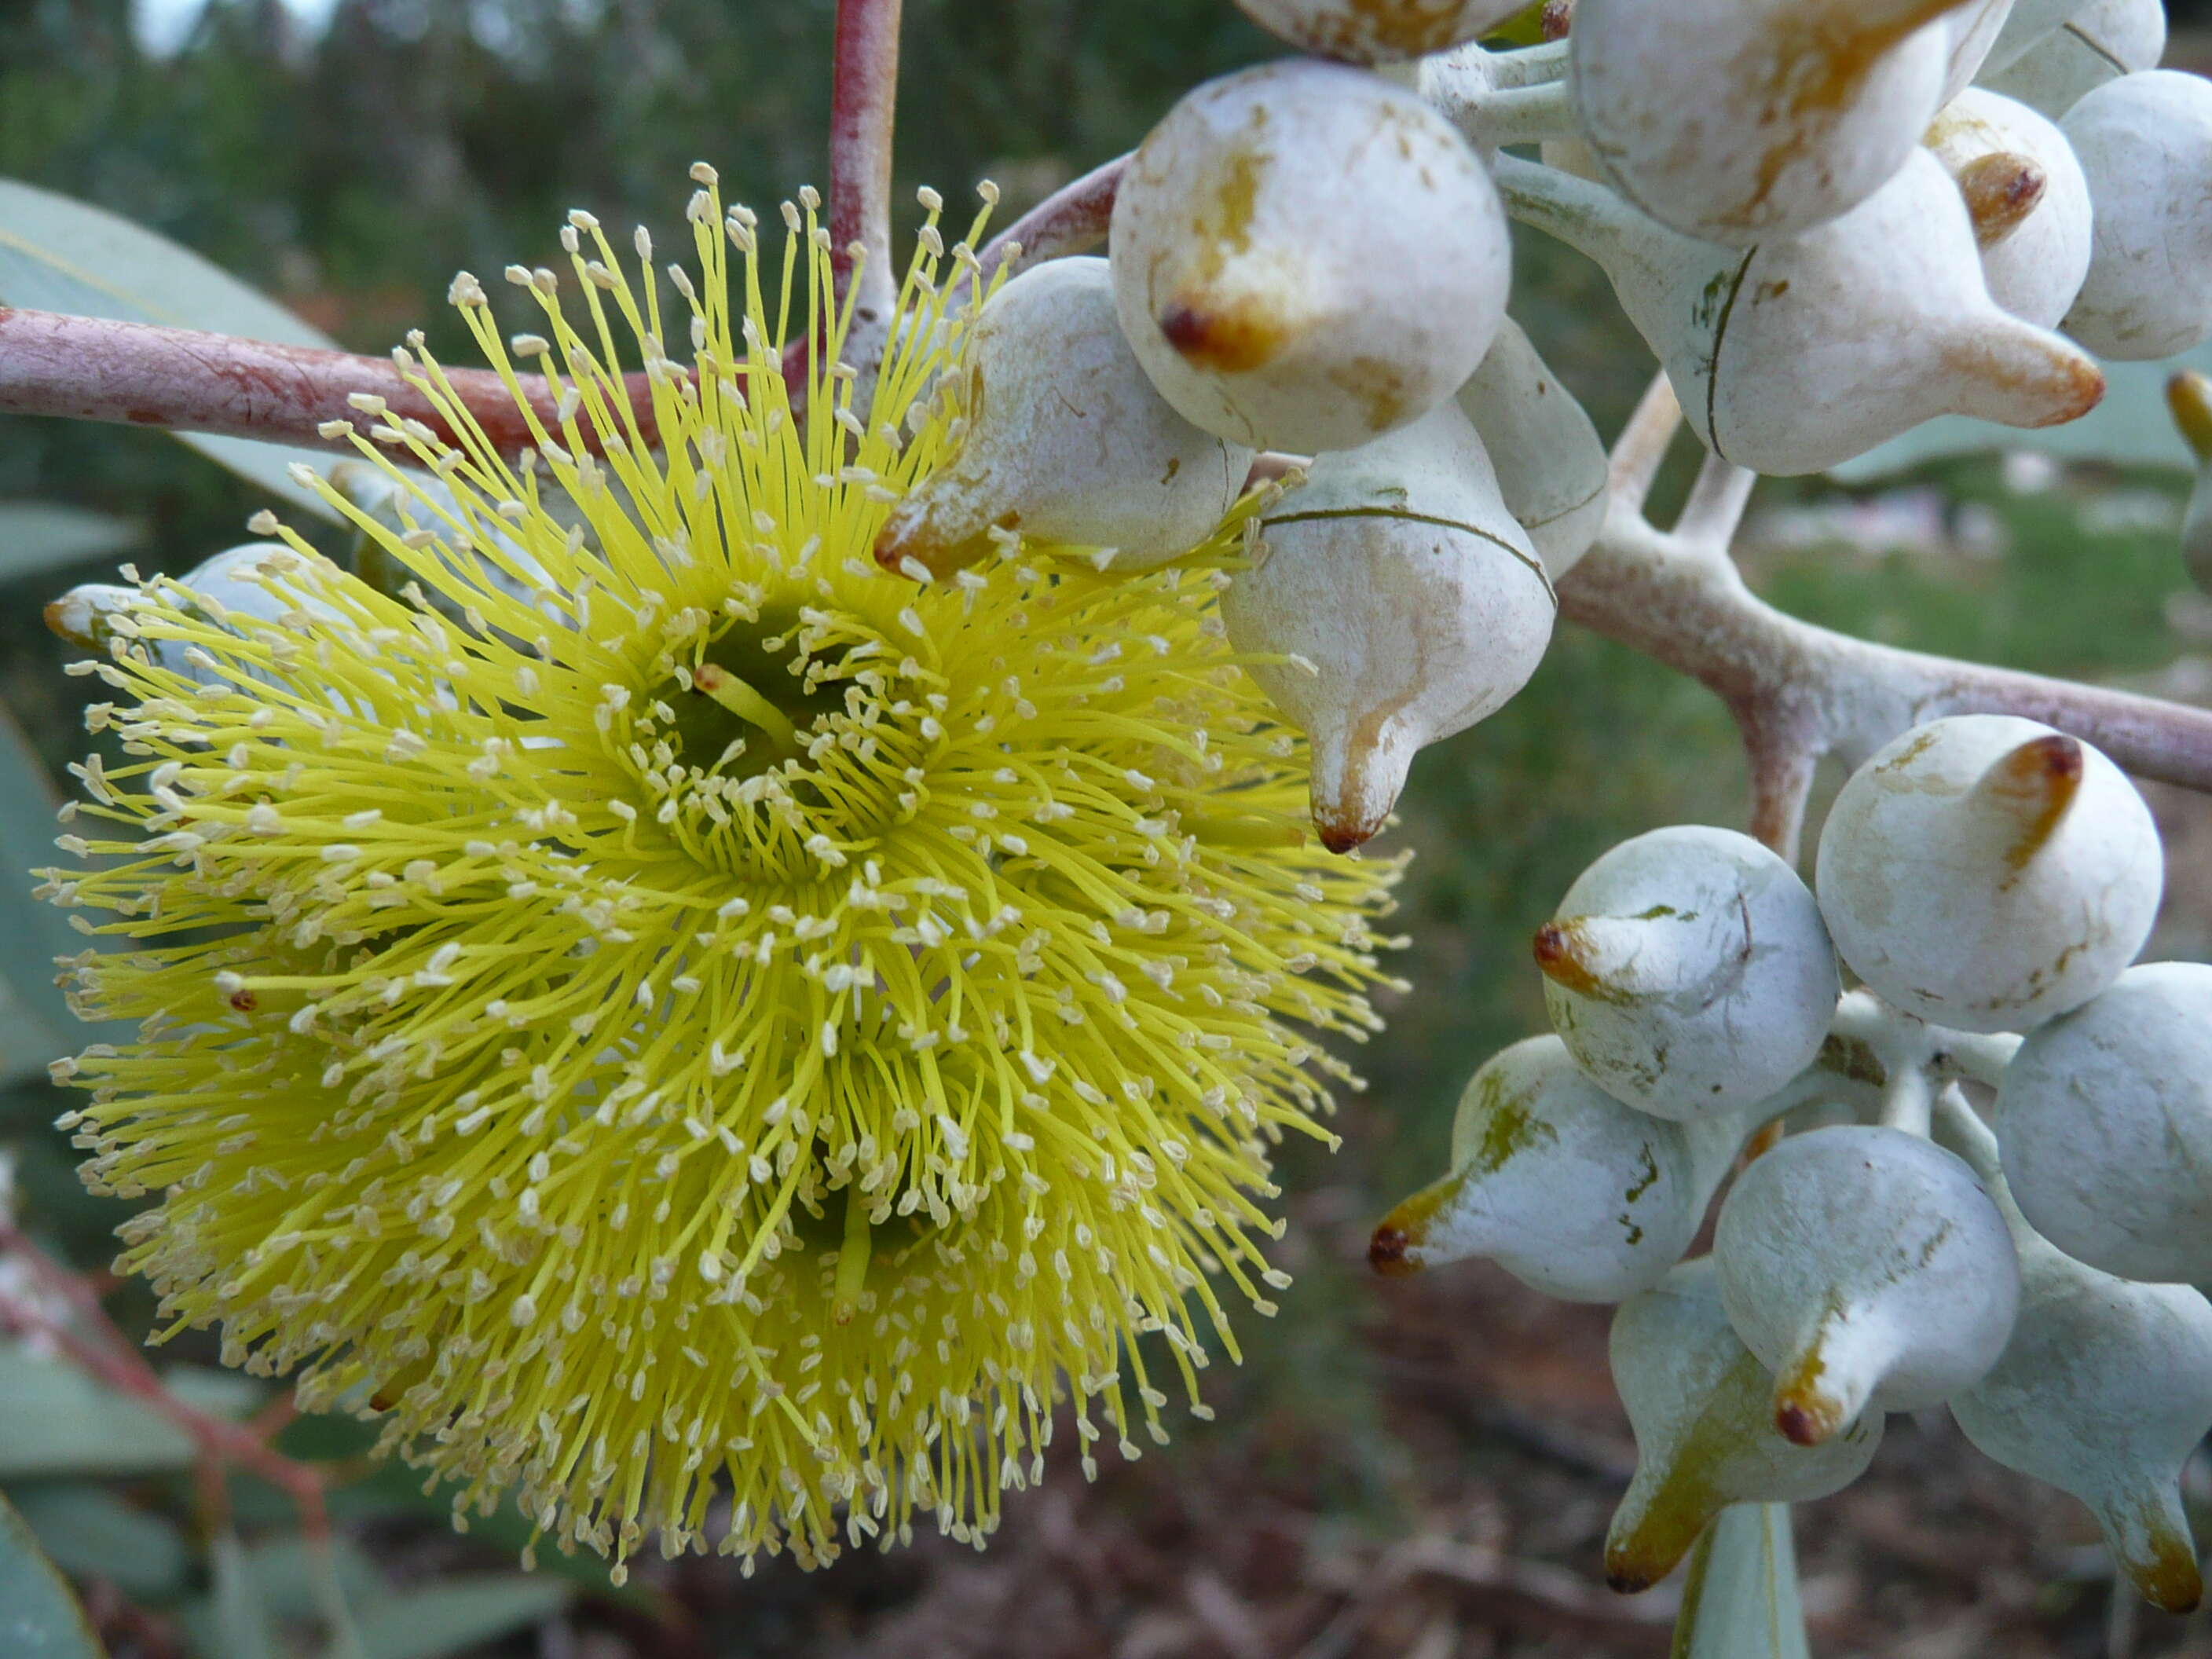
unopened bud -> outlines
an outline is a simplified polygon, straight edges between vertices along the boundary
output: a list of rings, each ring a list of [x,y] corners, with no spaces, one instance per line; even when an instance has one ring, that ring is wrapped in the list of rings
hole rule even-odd
[[[876,559],[888,569],[910,559],[939,578],[988,553],[994,528],[1042,543],[1115,550],[1114,568],[1142,568],[1182,554],[1206,538],[1241,492],[1252,453],[1190,425],[1159,396],[1128,346],[1116,318],[1108,262],[1099,258],[1066,258],[1036,266],[999,289],[978,313],[967,366],[964,434],[957,449],[892,510],[875,543]]]
[[[2212,967],[2188,962],[2134,966],[2086,1005],[2031,1033],[2007,1069],[1999,1096],[1997,1129],[2011,1193],[2028,1222],[2059,1249],[2105,1272],[2149,1282],[2212,1282],[2212,1194],[2201,1172],[2212,1167]]]
[[[1624,194],[1659,221],[1692,236],[1741,247],[1803,234],[1862,204],[1898,171],[1940,104],[1950,66],[1953,37],[1939,19],[1962,0],[1722,0],[1698,7],[1691,39],[1677,0],[1583,0],[1571,35],[1574,91],[1585,137]]]
[[[2088,185],[2070,146],[2055,125],[2026,106],[1979,88],[1967,89],[1945,107],[1925,135],[1927,146],[1955,179],[1974,227],[1985,281],[1992,299],[2005,310],[2041,327],[2054,327],[2073,303],[2088,269],[2092,235]]]
[[[2212,85],[2197,75],[2155,70],[2121,77],[2088,94],[2066,114],[2061,128],[2078,155],[2094,205],[2093,253],[2086,281],[2063,325],[2068,333],[2103,358],[2126,360],[2160,359],[2188,350],[2212,335],[2212,205],[2202,182],[2212,171]]]
[[[1764,242],[1746,256],[1669,232],[1588,181],[1506,156],[1497,170],[1519,216],[1561,237],[1604,265],[1629,316],[1662,360],[1689,423],[1717,453],[1753,471],[1785,476],[1827,469],[1941,413],[1964,413],[2023,428],[2053,424],[2082,415],[2103,397],[2103,373],[2074,344],[2002,310],[1990,298],[1970,219],[1955,184],[1934,156],[1917,149],[1888,181],[1850,212],[1790,240]]]
[[[1841,956],[1878,994],[1910,1014],[1955,1029],[1984,1032],[2027,1030],[2097,995],[2134,959],[2155,920],[2164,879],[2157,826],[2133,784],[2099,750],[2039,723],[2006,716],[1963,716],[1934,721],[1905,733],[1865,763],[1840,791],[1820,836],[1815,881],[1822,911]]]
[[[2164,0],[2089,0],[2002,70],[1982,76],[1987,88],[2027,104],[2057,121],[2088,93],[2123,76],[2157,67],[2163,55],[2167,34]],[[2015,16],[2029,8],[2015,6]]]
[[[1751,838],[1725,830],[1686,825],[1654,831],[1615,846],[1580,876],[1563,899],[1558,917],[1537,933],[1534,949],[1553,1025],[1585,1073],[1626,1104],[1663,1117],[1691,1120],[1739,1109],[1776,1092],[1813,1061],[1822,1048],[1842,990],[1832,947],[1811,891],[1784,860]]]
[[[1206,84],[1184,98],[1143,142],[1121,184],[1112,219],[1112,258],[1119,316],[1139,359],[1168,401],[1191,422],[1237,445],[1307,453],[1356,447],[1415,420],[1450,396],[1479,364],[1503,316],[1510,264],[1509,233],[1492,181],[1460,133],[1414,94],[1365,71],[1309,60],[1282,60]]]
[[[1500,1052],[1474,1074],[1461,1098],[1454,1131],[1451,1173],[1392,1209],[1371,1237],[1370,1260],[1379,1272],[1397,1273],[1474,1257],[1492,1260],[1535,1290],[1575,1302],[1613,1302],[1656,1284],[1688,1248],[1741,1136],[1735,1123],[1676,1124],[1629,1109],[1585,1079],[1556,1037],[1527,1039]]]
[[[1968,1164],[1919,1137],[1888,1127],[1844,1125],[1786,1138],[1746,1168],[1720,1211],[1713,1250],[1724,1304],[1738,1335],[1777,1374],[1771,1404],[1775,1425],[1787,1438],[1806,1446],[1825,1443],[1867,1411],[1913,1410],[1936,1404],[1982,1377],[2002,1354],[2013,1327],[2019,1292],[2019,1264],[2003,1217]]]
[[[1605,1576],[1614,1590],[1635,1594],[1664,1578],[1722,1510],[1732,1504],[1806,1502],[1841,1490],[1864,1472],[1881,1441],[1884,1419],[1867,1413],[1817,1446],[1800,1446],[1776,1434],[1771,1420],[1772,1376],[1738,1337],[1724,1310],[1712,1258],[1704,1257],[1676,1266],[1659,1285],[1623,1302],[1613,1322],[1608,1346],[1612,1375],[1636,1437],[1637,1472],[1608,1528],[1605,1548]]]
[[[1419,748],[1474,725],[1510,698],[1534,671],[1548,641],[1557,604],[1534,546],[1503,505],[1478,436],[1455,404],[1447,402],[1414,426],[1362,449],[1322,456],[1304,486],[1282,498],[1262,522],[1255,568],[1238,574],[1221,602],[1231,641],[1241,653],[1278,659],[1249,665],[1273,701],[1311,739],[1313,817],[1322,841],[1338,852],[1362,844],[1383,827]]]
[[[1943,1137],[1974,1164],[2011,1223],[2021,1261],[2022,1287],[2018,1321],[2004,1353],[1988,1375],[1950,1400],[1951,1411],[1970,1440],[1984,1454],[2010,1468],[2074,1494],[2093,1510],[2122,1570],[2148,1601],[2171,1613],[2187,1613],[2202,1599],[2202,1579],[2180,1491],[2181,1468],[2212,1426],[2212,1304],[2189,1285],[2132,1283],[2075,1261],[2034,1233],[2009,1200],[1989,1131],[1954,1100]]]
[[[1386,0],[1379,5],[1372,0],[1237,0],[1241,9],[1261,27],[1311,55],[1368,65],[1422,57],[1477,39],[1524,9],[1525,0]]]
[[[1460,408],[1473,422],[1492,465],[1503,502],[1526,532],[1555,583],[1579,561],[1601,527],[1608,501],[1608,453],[1583,408],[1543,362],[1520,326],[1508,317],[1475,373],[1456,394]]]

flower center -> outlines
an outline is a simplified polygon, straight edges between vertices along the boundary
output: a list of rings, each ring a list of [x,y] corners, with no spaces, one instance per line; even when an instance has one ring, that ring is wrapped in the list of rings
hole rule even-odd
[[[634,810],[665,827],[692,857],[732,873],[772,883],[818,878],[846,864],[849,854],[873,841],[914,805],[913,769],[925,757],[931,713],[943,711],[936,676],[890,641],[874,621],[852,608],[730,600],[722,618],[690,611],[672,620],[648,676],[642,706],[617,690],[610,694],[607,732],[643,789]]]

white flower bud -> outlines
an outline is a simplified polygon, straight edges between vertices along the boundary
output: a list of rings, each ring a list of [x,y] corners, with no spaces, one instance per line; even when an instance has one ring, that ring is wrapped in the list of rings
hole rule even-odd
[[[1239,652],[1287,659],[1249,667],[1279,708],[1310,736],[1314,820],[1323,843],[1339,852],[1361,844],[1383,827],[1419,749],[1478,722],[1512,696],[1533,672],[1549,640],[1557,603],[1532,544],[1504,506],[1479,438],[1455,404],[1447,402],[1413,427],[1362,449],[1322,455],[1304,486],[1284,496],[1261,521],[1255,568],[1238,574],[1221,601],[1229,637]]]
[[[1941,112],[1926,135],[1926,143],[1957,182],[1973,222],[1984,279],[1992,300],[2008,312],[2040,327],[2054,327],[2072,306],[2088,270],[2092,240],[2092,213],[2087,183],[2071,147],[2057,127],[2028,106],[1982,88],[1970,87]]]
[[[2196,75],[2155,70],[2121,77],[2089,93],[2069,111],[2061,125],[2087,175],[2094,210],[2093,259],[2081,294],[2063,325],[2067,331],[2101,357],[2124,360],[2160,359],[2189,349],[2212,335],[2212,201],[2203,183],[2212,172],[2212,83]]]
[[[2013,0],[1996,40],[1985,54],[1979,75],[1984,80],[2000,73],[2084,9],[2086,0]]]
[[[1525,530],[1555,583],[1580,560],[1601,527],[1608,501],[1608,453],[1587,413],[1534,350],[1523,331],[1509,318],[1504,320],[1481,364],[1456,396],[1460,407],[1474,424],[1493,467],[1503,503]]]
[[[1401,1273],[1456,1261],[1484,1257],[1546,1294],[1577,1302],[1613,1302],[1657,1284],[1689,1247],[1742,1136],[1737,1122],[1674,1123],[1629,1109],[1588,1081],[1555,1036],[1528,1039],[1499,1053],[1474,1075],[1461,1098],[1454,1131],[1451,1173],[1399,1204],[1381,1223],[1370,1241],[1370,1261],[1378,1272]]]
[[[1962,0],[1704,0],[1686,9],[1680,0],[1579,0],[1571,36],[1574,94],[1585,137],[1622,192],[1653,217],[1689,235],[1740,247],[1801,234],[1850,210],[1888,180],[1909,155],[1943,97],[1954,40],[1942,16]]]
[[[2004,716],[1966,716],[1933,721],[1903,735],[1862,765],[1838,795],[1819,842],[1815,883],[1821,908],[1841,957],[1875,993],[1907,1012],[1942,1025],[1977,1032],[2027,1030],[2087,1000],[2112,982],[2139,951],[2156,916],[2164,877],[2159,836],[2149,811],[2124,774],[2097,750],[2036,722]]]
[[[2092,0],[2067,21],[1998,71],[1983,76],[1984,85],[2037,109],[2053,120],[2059,120],[2088,92],[2123,76],[2157,67],[2164,53],[2167,30],[2163,0]]]
[[[1976,1165],[2013,1228],[2023,1278],[2018,1320],[2004,1353],[1989,1374],[1948,1401],[1954,1415],[1972,1444],[1998,1462],[2077,1496],[2092,1510],[2122,1570],[2148,1601],[2171,1613],[2187,1613],[2202,1598],[2202,1579],[2179,1487],[2181,1467],[2212,1426],[2212,1304],[2188,1285],[2135,1284],[2076,1261],[2034,1233],[2014,1207],[1996,1169],[1996,1146],[1976,1119],[1944,1136]]]
[[[1711,1521],[1729,1504],[1807,1502],[1843,1489],[1865,1471],[1881,1442],[1885,1419],[1869,1413],[1815,1447],[1799,1446],[1775,1434],[1771,1419],[1772,1376],[1739,1339],[1724,1310],[1712,1257],[1679,1264],[1659,1285],[1623,1302],[1613,1322],[1608,1344],[1612,1374],[1635,1435],[1638,1457],[1634,1478],[1610,1522],[1605,1546],[1606,1579],[1619,1592],[1633,1593],[1650,1588],[1673,1570]]]
[[[2147,1282],[2212,1282],[2212,1189],[2202,1172],[2212,1168],[2212,965],[2167,962],[2130,968],[2101,995],[2029,1035],[2007,1070],[1999,1096],[1996,1127],[2011,1193],[2029,1223],[2059,1249],[2103,1271]]]
[[[1479,365],[1503,317],[1510,264],[1509,233],[1492,181],[1460,133],[1416,94],[1370,73],[1310,60],[1283,60],[1208,83],[1186,96],[1143,142],[1121,184],[1112,219],[1112,258],[1120,319],[1139,359],[1166,398],[1189,421],[1235,443],[1306,453],[1356,447],[1416,419],[1446,399]]]
[[[1612,848],[1575,880],[1553,921],[1537,932],[1534,946],[1553,1026],[1587,1075],[1625,1103],[1663,1117],[1688,1121],[1736,1110],[1775,1093],[1815,1060],[1825,1040],[1842,990],[1833,951],[1811,891],[1785,861],[1748,836],[1717,828],[1679,825],[1640,836]]]
[[[1844,1125],[1786,1138],[1740,1175],[1719,1214],[1713,1251],[1728,1316],[1747,1346],[1778,1374],[1771,1402],[1776,1427],[1798,1444],[1821,1444],[1867,1410],[1914,1410],[1936,1404],[1984,1376],[2002,1352],[2014,1323],[2020,1285],[2017,1257],[2002,1216],[1967,1164],[1917,1136],[1888,1127]]]
[[[2014,0],[1969,0],[1968,3],[1948,13],[1944,20],[1948,30],[1949,51],[1941,103],[1948,104],[1972,82],[1996,46],[2015,9]]]
[[[1237,0],[1240,9],[1262,27],[1311,55],[1368,64],[1424,57],[1479,38],[1523,9],[1524,0]]]
[[[965,432],[957,449],[892,510],[875,543],[878,562],[896,571],[909,558],[940,578],[990,551],[992,529],[1013,530],[1035,541],[1115,550],[1112,568],[1141,569],[1180,555],[1206,538],[1242,491],[1253,453],[1193,427],[1164,402],[1137,362],[1116,319],[1108,261],[1086,258],[1046,262],[1006,283],[978,313],[966,368]]]
[[[1826,470],[1940,413],[1963,413],[2025,428],[2075,419],[2102,398],[2104,375],[2073,343],[2002,311],[1989,296],[1972,223],[1957,188],[1933,155],[1917,149],[1887,183],[1850,212],[1797,237],[1737,253],[1666,230],[1601,188],[1553,170],[1503,157],[1497,170],[1521,217],[1559,236],[1604,264],[1627,313],[1662,362],[1689,423],[1723,458],[1762,474],[1785,475]]]

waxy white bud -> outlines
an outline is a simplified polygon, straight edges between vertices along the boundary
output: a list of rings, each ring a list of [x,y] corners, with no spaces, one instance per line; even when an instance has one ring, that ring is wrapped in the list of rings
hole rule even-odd
[[[2201,1172],[2212,1168],[2212,965],[2164,962],[2130,968],[2099,997],[2030,1034],[2007,1069],[1998,1099],[1996,1128],[2011,1193],[2028,1222],[2058,1249],[2106,1272],[2142,1281],[2212,1283],[2212,1190]]]
[[[2087,183],[2072,149],[2056,125],[2028,106],[1984,89],[1972,87],[1944,107],[1929,130],[1924,142],[1957,182],[1973,223],[1985,282],[1992,300],[2008,312],[2040,327],[2055,327],[2073,304],[2089,268],[2093,218]]]
[[[1313,817],[1323,844],[1341,852],[1364,842],[1384,825],[1419,749],[1476,723],[1507,701],[1533,673],[1549,640],[1557,603],[1534,546],[1503,504],[1479,438],[1456,404],[1448,401],[1413,427],[1362,449],[1322,455],[1303,486],[1285,495],[1261,520],[1253,568],[1237,574],[1221,602],[1230,640],[1240,653],[1277,659],[1248,665],[1276,706],[1310,738]]]
[[[1723,458],[1758,472],[1784,476],[1826,470],[1941,413],[1966,413],[2023,428],[2053,424],[2082,415],[2103,396],[2103,373],[2074,343],[2002,310],[1989,296],[1972,223],[1957,186],[1933,155],[1917,149],[1887,183],[1849,213],[1795,238],[1737,253],[1666,230],[1601,188],[1555,170],[1502,157],[1497,173],[1521,217],[1577,246],[1606,267],[1625,309],[1663,363],[1689,424]]]
[[[1492,464],[1504,504],[1525,530],[1554,583],[1577,563],[1601,527],[1608,503],[1608,453],[1585,410],[1539,356],[1522,329],[1509,318],[1502,324],[1487,355],[1456,397],[1460,407],[1474,424]]]
[[[2100,751],[2036,722],[2004,716],[1964,716],[1934,721],[1905,733],[1863,764],[1838,793],[1820,839],[1814,884],[1837,950],[1875,993],[1904,1011],[1939,1024],[1978,1032],[2027,1030],[2098,994],[2135,958],[2155,920],[2164,878],[2156,824],[2134,787]]]
[[[1314,56],[1369,64],[1419,58],[1476,40],[1523,9],[1524,0],[1237,0],[1240,9],[1262,27]]]
[[[1798,1444],[1821,1444],[1866,1411],[1914,1410],[1936,1404],[1984,1376],[2002,1354],[2013,1327],[2019,1293],[2018,1260],[2002,1215],[1966,1163],[1917,1136],[1887,1127],[1841,1125],[1784,1139],[1740,1175],[1719,1214],[1713,1251],[1725,1306],[1739,1336],[1777,1375],[1771,1402],[1776,1427]]]
[[[1578,878],[1534,944],[1553,1026],[1586,1074],[1625,1103],[1663,1117],[1689,1121],[1735,1111],[1777,1092],[1820,1054],[1842,991],[1834,952],[1811,891],[1785,861],[1749,837],[1722,829],[1683,825],[1648,833],[1613,848]]]
[[[978,313],[965,368],[963,434],[957,449],[890,514],[874,544],[878,562],[895,571],[910,559],[939,578],[991,551],[993,530],[1013,531],[1035,542],[1115,550],[1112,568],[1141,569],[1180,555],[1206,538],[1242,491],[1253,453],[1193,427],[1164,402],[1136,361],[1116,319],[1108,261],[1085,258],[1046,262],[1006,283]]]
[[[1646,213],[1686,234],[1740,247],[1799,234],[1846,213],[1886,184],[1908,156],[1944,96],[1954,40],[1942,17],[1962,0],[1579,0],[1571,36],[1574,95],[1586,139],[1619,189]]]
[[[1648,1589],[1670,1572],[1710,1522],[1730,1504],[1806,1502],[1842,1490],[1865,1471],[1881,1442],[1885,1419],[1868,1413],[1816,1446],[1799,1446],[1775,1433],[1771,1419],[1772,1376],[1737,1336],[1723,1307],[1715,1266],[1710,1255],[1679,1264],[1657,1286],[1623,1302],[1612,1324],[1608,1347],[1612,1374],[1635,1435],[1638,1454],[1635,1476],[1610,1522],[1605,1545],[1605,1571],[1611,1588],[1627,1594]]]
[[[1418,418],[1449,398],[1478,366],[1503,318],[1510,266],[1509,233],[1492,184],[1468,144],[1440,114],[1410,91],[1368,72],[1308,59],[1266,64],[1202,86],[1181,100],[1139,148],[1120,186],[1111,222],[1112,260],[1120,319],[1139,361],[1170,404],[1192,422],[1234,443],[1303,453],[1358,447]]]
[[[1981,1381],[1952,1396],[1949,1407],[1967,1437],[1987,1456],[2078,1497],[2092,1510],[2123,1571],[2148,1601],[2171,1613],[2187,1613],[2202,1599],[2202,1579],[2180,1491],[2181,1468],[2212,1426],[2212,1304],[2189,1285],[2134,1284],[2074,1260],[2034,1233],[2014,1206],[1996,1170],[1996,1142],[1960,1102],[1948,1103],[1938,1132],[1976,1166],[2013,1228],[2023,1273],[2021,1304],[2014,1334],[1997,1364]]]
[[[2066,331],[2102,357],[2125,360],[2161,359],[2191,349],[2212,335],[2212,201],[2203,183],[2212,173],[2212,84],[2198,76],[2157,70],[2121,77],[2088,94],[2068,112],[2061,125],[2085,172],[2094,210],[2093,257],[2081,294],[2064,322]]]
[[[2163,56],[2167,32],[2163,0],[2094,0],[1998,72],[1984,74],[1984,85],[2037,109],[2054,121],[2061,118],[2089,92],[2124,75],[2156,68]]]
[[[1502,1051],[1476,1073],[1462,1097],[1455,1125],[1450,1174],[1401,1202],[1385,1217],[1370,1240],[1370,1261],[1378,1272],[1395,1274],[1465,1259],[1488,1258],[1537,1291],[1574,1302],[1614,1302],[1658,1283],[1689,1247],[1742,1136],[1737,1122],[1674,1123],[1627,1108],[1585,1078],[1557,1038],[1527,1039]]]

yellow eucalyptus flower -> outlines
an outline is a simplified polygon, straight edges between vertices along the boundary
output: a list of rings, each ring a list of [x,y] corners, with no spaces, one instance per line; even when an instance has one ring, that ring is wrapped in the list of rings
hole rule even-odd
[[[139,1038],[57,1066],[94,1097],[71,1115],[95,1190],[161,1199],[126,1226],[122,1269],[149,1277],[174,1328],[219,1324],[229,1362],[299,1377],[302,1401],[382,1414],[385,1446],[459,1484],[456,1516],[511,1491],[562,1547],[792,1549],[810,1564],[865,1537],[908,1538],[916,1508],[980,1544],[1006,1487],[1038,1477],[1057,1395],[1071,1394],[1082,1444],[1162,1431],[1164,1362],[1196,1394],[1210,1346],[1236,1355],[1222,1289],[1267,1312],[1268,1146],[1287,1132],[1316,1135],[1335,1062],[1312,1036],[1372,1030],[1373,937],[1395,867],[1331,859],[1302,834],[1306,760],[1224,645],[1214,601],[1250,507],[1173,568],[1126,580],[1011,538],[996,564],[923,587],[878,570],[868,553],[888,507],[959,442],[957,354],[981,271],[964,243],[945,262],[933,202],[866,417],[847,369],[811,374],[801,416],[778,368],[788,326],[836,346],[824,234],[795,207],[771,311],[750,214],[725,211],[701,167],[695,276],[668,274],[689,313],[665,319],[643,233],[633,280],[587,215],[568,229],[580,325],[550,271],[508,273],[544,310],[546,334],[516,340],[553,378],[561,417],[518,465],[500,459],[416,337],[398,360],[462,441],[389,416],[359,446],[401,492],[386,519],[338,499],[380,557],[412,576],[396,597],[289,544],[231,566],[267,603],[241,608],[155,578],[108,616],[110,659],[87,665],[122,694],[89,721],[120,734],[129,764],[78,769],[109,839],[64,838],[82,867],[50,872],[50,894],[104,943],[75,966],[84,1012],[141,1022]],[[619,390],[617,337],[628,335],[651,373],[653,446]],[[482,287],[464,276],[452,295],[490,361],[515,382]],[[688,369],[668,360],[668,327],[690,335]]]

